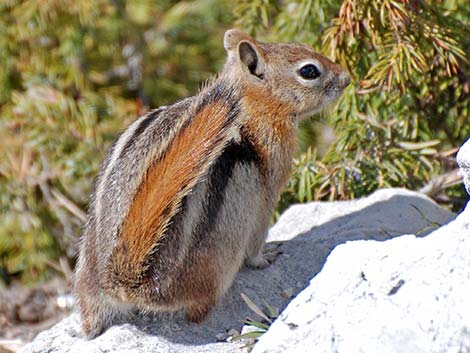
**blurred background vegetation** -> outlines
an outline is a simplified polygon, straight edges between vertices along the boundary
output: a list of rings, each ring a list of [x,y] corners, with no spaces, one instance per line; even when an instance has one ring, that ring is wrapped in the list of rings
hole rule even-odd
[[[221,68],[225,59],[222,41],[224,30],[237,26],[266,41],[294,41],[308,43],[348,68],[354,80],[339,105],[326,113],[306,121],[301,128],[301,149],[289,187],[281,198],[278,214],[291,203],[315,200],[344,200],[366,195],[381,187],[400,186],[423,191],[456,210],[463,207],[466,197],[453,161],[456,150],[470,134],[470,74],[468,57],[470,50],[470,3],[466,0],[421,1],[413,0],[276,1],[272,0],[238,1],[218,0],[170,1],[132,0],[3,0],[0,5],[0,281],[7,283],[16,279],[29,283],[48,278],[64,270],[66,262],[72,264],[89,194],[107,150],[119,133],[143,112],[195,93],[202,82]]]

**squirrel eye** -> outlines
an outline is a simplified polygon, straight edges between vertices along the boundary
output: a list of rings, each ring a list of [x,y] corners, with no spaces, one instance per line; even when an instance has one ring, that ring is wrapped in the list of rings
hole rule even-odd
[[[299,69],[298,73],[299,73],[301,77],[308,80],[312,80],[318,78],[321,74],[321,73],[317,66],[313,64],[307,64]]]

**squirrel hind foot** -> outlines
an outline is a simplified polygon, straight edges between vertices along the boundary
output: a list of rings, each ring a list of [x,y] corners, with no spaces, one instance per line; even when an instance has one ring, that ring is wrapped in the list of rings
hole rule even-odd
[[[103,293],[99,293],[94,296],[85,297],[81,296],[78,301],[78,305],[81,321],[82,334],[87,340],[92,339],[100,335],[116,322],[117,319],[123,318],[128,316],[128,310],[129,308],[124,305],[113,305]]]
[[[91,312],[85,308],[82,307],[80,311],[81,317],[81,325],[82,333],[85,338],[89,340],[95,338],[103,333],[109,326],[101,315]]]
[[[102,323],[93,323],[89,321],[91,320],[85,319],[82,322],[82,326],[81,326],[83,334],[84,337],[88,340],[94,339],[95,338],[103,333],[107,327]]]

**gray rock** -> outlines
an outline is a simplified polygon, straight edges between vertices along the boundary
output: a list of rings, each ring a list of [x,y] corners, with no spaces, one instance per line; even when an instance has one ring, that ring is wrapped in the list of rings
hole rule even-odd
[[[378,243],[403,234],[413,233],[426,234],[435,227],[435,223],[444,224],[453,219],[454,215],[420,194],[401,189],[381,190],[366,198],[354,201],[327,203],[316,202],[291,207],[271,230],[268,244],[282,251],[273,265],[263,270],[242,269],[231,289],[218,305],[205,323],[198,325],[186,323],[181,315],[169,315],[145,316],[128,323],[114,326],[94,340],[86,341],[80,335],[78,316],[74,314],[51,329],[42,333],[30,344],[24,347],[23,352],[220,352],[241,352],[240,343],[217,342],[218,338],[228,336],[228,331],[240,330],[247,316],[258,319],[241,298],[240,293],[244,293],[262,308],[264,301],[279,309],[285,308],[289,297],[286,293],[296,295],[320,271],[332,249],[351,240],[360,240],[338,248],[332,256],[344,266],[337,268],[338,272],[330,273],[329,268],[336,268],[328,263],[325,269],[312,283],[319,281],[325,286],[321,295],[317,287],[311,296],[310,288],[294,300],[311,297],[310,301],[319,311],[308,310],[311,316],[308,320],[324,317],[328,303],[332,303],[334,311],[340,318],[337,328],[355,325],[356,321],[361,319],[361,307],[345,307],[342,303],[349,287],[355,283],[361,286],[353,296],[365,302],[370,293],[378,293],[378,288],[387,293],[402,279],[406,282],[391,298],[398,298],[412,289],[412,275],[423,274],[387,268],[401,261],[404,267],[420,259],[413,255],[417,250],[425,256],[424,247],[411,245],[413,237],[400,238],[390,244],[395,249],[402,248],[398,245],[410,241],[399,261],[390,256],[375,264],[380,267],[365,264],[361,267],[361,259],[378,259],[387,251],[371,249],[372,254],[368,254],[370,243],[387,249],[387,243]],[[381,309],[380,315],[394,312],[393,320],[400,320],[401,311],[392,305]],[[331,335],[329,323],[307,341],[312,342],[315,337],[336,337]],[[263,341],[258,351],[266,351],[265,344],[273,336],[269,333]],[[430,300],[427,295],[419,307],[425,311]],[[282,319],[273,324],[273,330],[289,320]],[[416,331],[406,331],[399,337],[407,337]],[[338,341],[329,343],[333,347],[344,338],[337,337]],[[393,341],[393,336],[383,336],[383,340]],[[441,241],[444,250],[451,245]],[[380,317],[372,317],[373,322],[379,322]],[[355,249],[351,252],[344,250],[350,246]],[[349,274],[353,276],[350,280],[343,277]],[[455,267],[455,272],[461,273],[462,269]],[[442,296],[439,302],[446,302],[446,298]],[[441,271],[437,265],[430,268]],[[427,287],[430,295],[434,289]],[[366,280],[361,277],[363,270]],[[376,342],[370,341],[371,348]],[[337,298],[329,297],[335,293]],[[380,325],[374,329],[379,332]],[[449,314],[449,320],[455,316]]]
[[[461,147],[457,155],[457,161],[460,167],[460,169],[463,175],[464,184],[465,184],[467,192],[470,194],[470,139],[468,139]]]

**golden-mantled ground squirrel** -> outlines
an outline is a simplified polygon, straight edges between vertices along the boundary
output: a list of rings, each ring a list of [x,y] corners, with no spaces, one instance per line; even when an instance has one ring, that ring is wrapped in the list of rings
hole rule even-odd
[[[114,316],[124,314],[135,308],[153,311],[173,311],[185,309],[189,321],[199,322],[205,318],[218,299],[229,287],[242,264],[262,268],[269,264],[262,252],[272,213],[289,176],[296,147],[296,130],[300,119],[310,116],[338,98],[350,81],[350,75],[342,68],[306,45],[261,43],[241,31],[233,29],[225,33],[224,44],[228,57],[221,73],[205,85],[197,95],[150,112],[136,120],[116,141],[109,152],[95,186],[82,239],[74,283],[85,334],[89,337],[96,336],[111,324]]]

